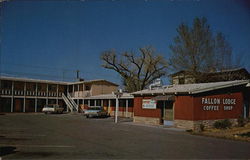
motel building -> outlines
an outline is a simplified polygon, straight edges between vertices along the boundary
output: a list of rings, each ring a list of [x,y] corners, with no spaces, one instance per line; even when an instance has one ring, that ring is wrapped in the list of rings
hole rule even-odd
[[[236,81],[215,82],[209,83],[187,84],[181,84],[164,86],[153,89],[147,89],[131,93],[134,97],[134,122],[139,123],[144,123],[158,125],[160,124],[170,126],[174,126],[178,128],[191,129],[199,129],[201,123],[207,128],[211,127],[216,120],[228,119],[236,125],[238,117],[249,117],[250,89],[249,80],[234,80]]]
[[[118,90],[118,85],[114,83],[102,79],[100,80],[94,80],[71,82],[54,81],[23,78],[10,77],[0,76],[0,113],[18,113],[37,112],[41,112],[43,107],[48,104],[57,104],[64,107],[64,112],[81,112],[89,107],[102,106],[104,110],[108,111],[109,115],[114,116],[115,112],[116,101],[116,97],[113,93]],[[127,93],[123,93],[119,98],[119,110],[118,114],[122,117],[133,117],[133,96]]]
[[[201,83],[187,84],[176,84],[147,89],[131,93],[123,93],[118,98],[119,103],[118,114],[119,117],[128,117],[133,118],[133,122],[140,123],[158,125],[163,125],[187,129],[198,129],[201,123],[207,128],[211,127],[216,120],[228,119],[236,124],[239,117],[249,118],[250,88],[249,80],[234,80],[232,81]],[[0,79],[0,112],[11,113],[41,112],[42,108],[47,104],[58,104],[64,107],[64,112],[81,112],[90,107],[97,106],[102,106],[111,116],[115,116],[116,96],[114,93],[118,91],[118,85],[114,83],[104,80],[95,80],[71,82],[65,82],[31,79],[24,78],[6,77],[1,76]]]
[[[112,116],[115,106],[115,96],[111,93],[117,91],[118,85],[114,83],[104,80],[93,80],[87,81],[69,82],[65,82],[33,79],[23,78],[10,77],[0,76],[0,112],[10,113],[14,112],[16,113],[37,112],[41,112],[43,107],[48,104],[58,104],[64,107],[64,112],[81,112],[81,109],[85,109],[92,106],[105,106],[104,108],[108,110]],[[131,115],[133,104],[133,96],[124,94],[121,98],[120,103],[120,110],[125,113],[120,114],[122,115]],[[95,97],[99,95],[103,95],[105,96]],[[125,114],[126,110],[128,112]]]

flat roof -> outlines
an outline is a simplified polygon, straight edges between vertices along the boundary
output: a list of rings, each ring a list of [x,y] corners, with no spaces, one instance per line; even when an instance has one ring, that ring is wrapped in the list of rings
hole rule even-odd
[[[26,78],[10,77],[4,76],[0,76],[0,79],[3,80],[19,81],[28,82],[44,83],[48,83],[59,84],[67,85],[70,83],[68,82],[58,81],[48,80],[34,79]]]
[[[243,71],[249,74],[250,73],[246,70],[248,69],[242,68],[236,68],[232,69],[228,69],[219,71],[211,72],[200,72],[198,73],[213,74],[227,73],[234,72],[238,72]],[[187,74],[185,73],[189,74],[192,74],[192,71],[185,70],[181,70],[179,71],[171,74],[168,76],[175,76],[182,73]]]
[[[58,84],[65,85],[71,85],[76,84],[91,83],[100,82],[104,82],[108,83],[112,85],[118,86],[120,86],[114,83],[103,79],[89,80],[86,81],[72,82],[57,81],[49,80],[33,79],[27,78],[11,77],[4,76],[0,76],[0,79],[3,80],[18,81],[27,82],[42,83]]]
[[[104,94],[100,95],[92,96],[84,98],[85,99],[114,99],[117,97],[113,94]],[[129,93],[123,93],[121,97],[118,99],[132,99],[135,97]]]
[[[83,81],[73,82],[69,82],[69,84],[81,84],[85,83],[83,84],[87,83],[91,83],[100,82],[104,82],[108,83],[112,85],[119,86],[119,85],[112,82],[108,81],[104,79],[98,79],[94,80],[89,80]]]
[[[249,80],[238,80],[234,81],[216,82],[210,83],[206,83],[188,84],[168,85],[157,89],[147,89],[131,93],[133,94],[131,95],[141,95],[168,94],[195,94],[210,91],[218,89],[221,89],[235,86],[246,85],[246,86],[249,85]]]

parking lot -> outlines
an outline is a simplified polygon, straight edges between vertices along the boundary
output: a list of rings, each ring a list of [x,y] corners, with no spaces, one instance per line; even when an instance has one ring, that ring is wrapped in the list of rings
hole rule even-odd
[[[52,114],[47,115],[41,114],[26,114],[5,114],[0,115],[0,158],[5,159],[88,159],[92,158],[97,159],[152,159],[195,158],[250,158],[250,143],[205,137],[191,135],[183,131],[176,131],[161,127],[154,127],[150,126],[136,125],[124,119],[120,120],[119,124],[114,124],[112,117],[108,118],[95,118],[87,119],[79,114],[64,114],[60,115]]]

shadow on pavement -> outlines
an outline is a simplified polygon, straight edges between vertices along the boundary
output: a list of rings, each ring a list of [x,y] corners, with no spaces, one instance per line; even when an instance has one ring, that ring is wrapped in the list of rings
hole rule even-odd
[[[26,157],[27,159],[27,157],[35,159],[40,158],[44,158],[49,157],[53,155],[56,155],[52,152],[19,152],[18,155],[18,157]]]
[[[4,146],[2,147],[1,145],[0,150],[0,156],[4,156],[9,154],[13,154],[17,152],[16,150],[15,152],[16,148],[17,147],[9,146]]]

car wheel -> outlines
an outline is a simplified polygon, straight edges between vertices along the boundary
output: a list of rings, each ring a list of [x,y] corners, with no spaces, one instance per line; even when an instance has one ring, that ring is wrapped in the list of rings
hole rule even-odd
[[[86,114],[86,118],[89,118],[88,114],[87,116]]]

